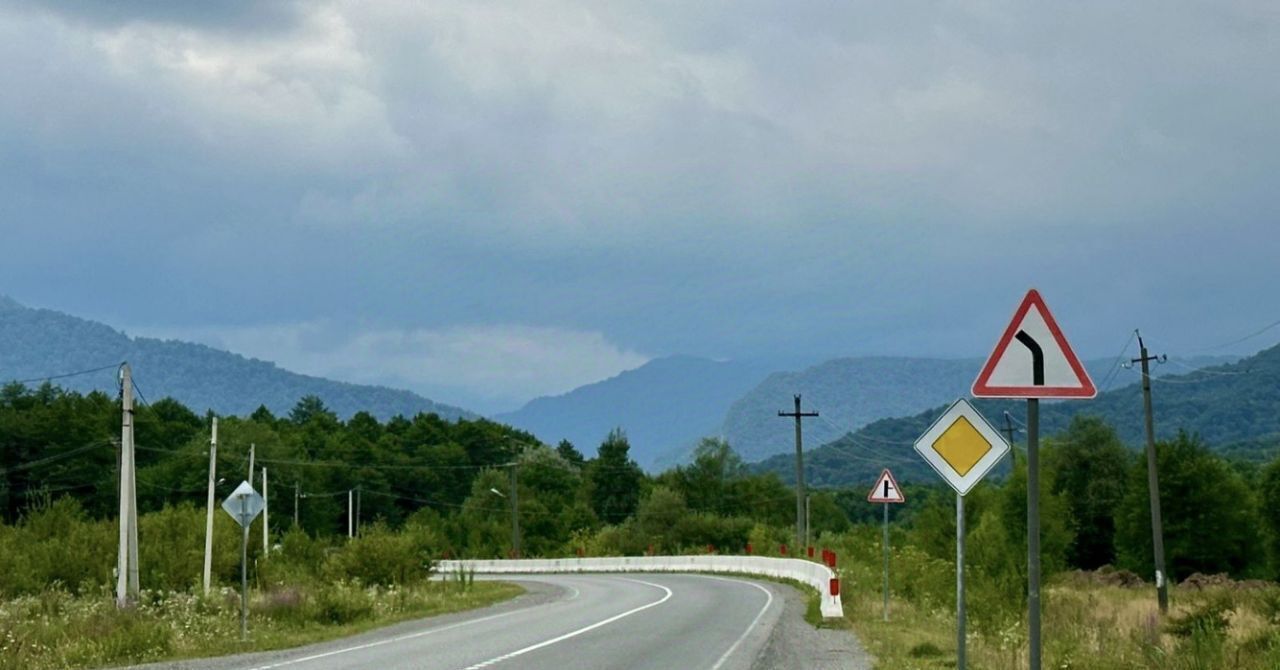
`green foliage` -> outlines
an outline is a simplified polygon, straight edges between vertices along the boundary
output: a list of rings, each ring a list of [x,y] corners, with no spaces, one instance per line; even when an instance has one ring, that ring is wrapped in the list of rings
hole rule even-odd
[[[1260,510],[1268,551],[1270,576],[1274,579],[1280,578],[1280,457],[1265,468],[1261,477],[1260,492],[1261,505]]]
[[[1209,574],[1226,573],[1236,576],[1247,576],[1260,569],[1264,556],[1258,530],[1260,524],[1254,497],[1239,475],[1211,453],[1198,438],[1182,433],[1175,440],[1158,442],[1156,448],[1167,568],[1172,579],[1180,580],[1196,572]],[[1130,468],[1125,495],[1116,518],[1117,565],[1144,575],[1151,574],[1152,546],[1146,460],[1141,458]]]
[[[399,533],[393,532],[383,524],[379,523],[362,531],[360,536],[352,539],[341,549],[330,554],[325,561],[322,572],[325,578],[331,580],[383,585],[402,584],[413,584],[428,578],[433,569],[432,558],[437,542],[429,530],[420,527],[408,528]]]
[[[623,431],[615,428],[600,446],[597,458],[588,467],[591,505],[598,516],[605,523],[620,523],[633,514],[639,503],[643,473],[629,455],[630,446]]]
[[[1068,548],[1067,562],[1072,566],[1090,570],[1115,562],[1115,529],[1114,516],[1123,498],[1127,472],[1134,458],[1124,447],[1112,428],[1098,418],[1076,415],[1066,431],[1049,441],[1046,457],[1048,468],[1053,474],[1052,492],[1062,498],[1068,508],[1073,539]]]

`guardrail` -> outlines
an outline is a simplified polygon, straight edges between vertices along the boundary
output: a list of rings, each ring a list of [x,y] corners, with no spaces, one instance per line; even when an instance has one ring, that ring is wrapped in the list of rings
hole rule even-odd
[[[823,618],[838,618],[843,616],[838,577],[826,565],[799,559],[750,556],[694,555],[690,556],[667,556],[494,560],[439,560],[438,573],[449,574],[460,570],[473,570],[478,574],[535,574],[633,572],[694,572],[747,574],[794,580],[812,586],[821,596],[820,609]]]

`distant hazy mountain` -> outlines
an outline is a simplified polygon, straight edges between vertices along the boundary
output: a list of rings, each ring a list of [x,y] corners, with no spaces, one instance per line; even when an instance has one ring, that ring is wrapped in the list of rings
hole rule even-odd
[[[1157,438],[1168,438],[1181,429],[1201,436],[1212,448],[1247,458],[1272,458],[1280,449],[1280,345],[1234,363],[1205,366],[1224,357],[1210,357],[1174,360],[1153,370],[1153,404]],[[899,480],[931,479],[936,476],[914,452],[912,444],[944,410],[951,397],[936,406],[908,416],[878,420],[806,453],[806,479],[818,486],[863,484],[870,486],[882,467],[891,467]],[[1136,371],[1122,370],[1112,390],[1092,399],[1041,403],[1041,438],[1065,429],[1075,414],[1097,415],[1114,427],[1124,442],[1137,450],[1145,442],[1141,389]],[[998,427],[1004,428],[1004,412],[1010,413],[1015,429],[1025,421],[1026,403],[1019,400],[976,400],[973,405]],[[794,480],[794,459],[790,454],[777,454],[754,466],[759,470],[774,471],[788,481]],[[1024,437],[1020,431],[1015,440],[1020,443]]]
[[[571,440],[585,454],[592,455],[610,430],[618,426],[626,430],[632,449],[632,457],[644,468],[664,467],[678,462],[701,437],[720,434],[725,413],[733,402],[772,372],[796,364],[796,359],[719,361],[689,356],[672,356],[653,360],[638,368],[558,396],[535,399],[516,412],[497,415],[494,419],[530,431],[545,441]]]
[[[448,419],[476,416],[459,408],[436,403],[411,392],[382,387],[351,384],[293,373],[261,360],[247,358],[199,344],[129,336],[103,324],[44,309],[27,308],[9,298],[0,295],[0,382],[31,379],[130,362],[137,385],[149,401],[171,396],[199,413],[211,408],[221,414],[246,415],[262,404],[278,415],[287,413],[303,395],[314,394],[342,418],[364,409],[383,419],[398,414],[409,416],[430,411]],[[105,371],[55,380],[63,388],[81,391],[100,390],[116,394],[116,371]]]
[[[746,461],[757,461],[772,455],[794,451],[794,422],[777,416],[778,410],[792,411],[794,394],[802,394],[804,411],[817,410],[821,416],[803,421],[805,445],[814,447],[827,443],[879,419],[911,415],[967,395],[984,359],[939,359],[892,357],[859,357],[834,359],[798,372],[774,373],[732,405],[724,422],[723,432],[734,448]],[[1176,361],[1177,365],[1161,367],[1156,373],[1182,372],[1199,367],[1233,361],[1236,357],[1207,357]],[[1085,366],[1097,384],[1113,370],[1113,360],[1085,361]],[[1133,374],[1121,369],[1120,382],[1131,381]]]

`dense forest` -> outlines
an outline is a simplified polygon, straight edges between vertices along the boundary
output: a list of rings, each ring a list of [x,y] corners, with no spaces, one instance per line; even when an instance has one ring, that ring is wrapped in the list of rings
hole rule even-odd
[[[377,525],[398,528],[409,522],[433,529],[436,555],[497,557],[511,552],[510,502],[514,480],[525,556],[700,551],[741,552],[751,543],[759,552],[788,542],[794,517],[794,493],[773,473],[751,473],[725,440],[704,438],[690,464],[648,476],[631,459],[625,432],[610,431],[590,456],[568,442],[545,446],[534,435],[485,420],[446,421],[431,413],[382,421],[362,412],[343,422],[316,397],[303,397],[285,417],[260,408],[248,417],[219,417],[218,500],[248,476],[249,446],[254,445],[257,487],[268,470],[272,528],[277,535],[295,527],[316,538],[345,536],[351,499],[361,529]],[[118,399],[99,392],[83,395],[46,384],[34,389],[13,383],[0,390],[0,508],[6,523],[18,525],[59,498],[70,498],[86,519],[112,519],[116,513]],[[1179,579],[1195,572],[1224,572],[1241,577],[1276,576],[1280,562],[1280,459],[1269,464],[1223,460],[1192,435],[1182,433],[1158,445],[1170,570]],[[1045,441],[1045,554],[1049,569],[1094,568],[1111,563],[1143,574],[1150,555],[1145,463],[1102,418],[1079,416]],[[205,504],[211,416],[199,416],[174,400],[164,399],[136,408],[139,507],[144,514]],[[967,508],[976,529],[1010,545],[1022,542],[1024,474],[1015,458],[1009,478],[979,487]],[[954,521],[950,494],[936,483],[907,485],[909,504],[895,514],[895,523],[915,533],[917,543],[945,559],[952,536],[945,527]],[[815,489],[811,501],[814,538],[845,532],[857,524],[875,521],[878,509],[865,502],[865,487]]]

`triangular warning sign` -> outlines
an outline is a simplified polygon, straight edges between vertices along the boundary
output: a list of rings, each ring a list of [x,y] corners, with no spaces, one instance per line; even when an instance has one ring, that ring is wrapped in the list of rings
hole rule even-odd
[[[1023,300],[972,387],[972,395],[976,397],[1029,398],[1093,398],[1096,394],[1096,389],[1037,290],[1031,289]]]
[[[884,469],[882,473],[867,498],[868,502],[877,503],[904,503],[905,499],[902,494],[892,474],[889,469]]]

